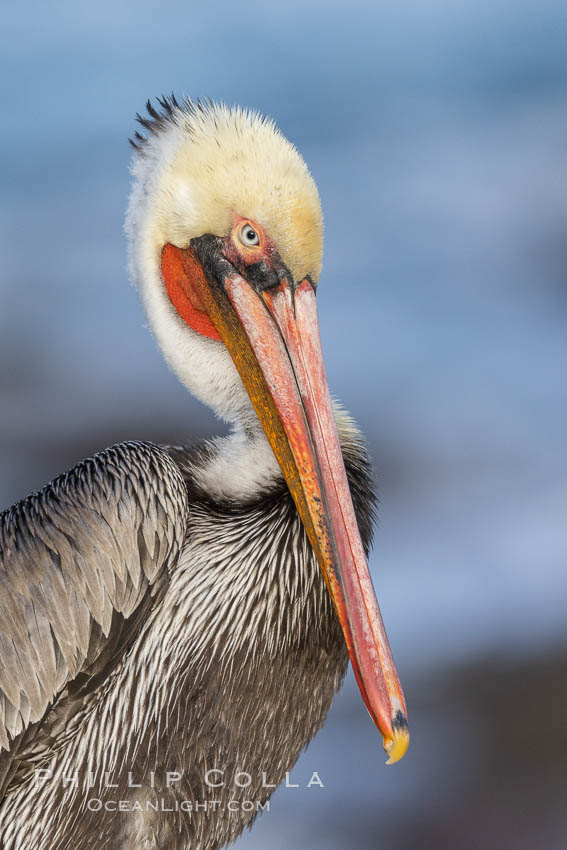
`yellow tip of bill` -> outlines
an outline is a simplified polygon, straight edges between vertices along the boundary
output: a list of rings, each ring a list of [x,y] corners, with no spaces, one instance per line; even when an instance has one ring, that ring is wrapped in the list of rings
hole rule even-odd
[[[402,725],[395,724],[393,728],[393,734],[391,738],[384,738],[384,749],[388,757],[386,764],[391,765],[401,760],[407,751],[409,744],[409,730],[407,726],[407,721]]]

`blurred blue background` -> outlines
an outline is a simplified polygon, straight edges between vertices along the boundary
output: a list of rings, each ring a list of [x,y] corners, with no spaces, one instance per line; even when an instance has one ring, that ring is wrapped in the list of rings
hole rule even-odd
[[[331,387],[363,426],[373,455],[382,504],[372,561],[374,579],[408,701],[413,743],[403,763],[385,770],[377,734],[350,677],[323,730],[296,765],[292,779],[304,787],[278,791],[267,814],[238,843],[240,850],[271,848],[509,848],[567,848],[567,64],[567,4],[558,0],[364,2],[260,3],[121,2],[29,4],[4,0],[2,7],[0,177],[0,506],[7,506],[91,452],[128,437],[174,442],[218,432],[222,427],[179,386],[156,349],[127,276],[122,222],[128,191],[129,136],[147,97],[171,92],[238,102],[268,112],[302,151],[320,188],[326,220],[326,253],[319,295],[323,339]],[[303,786],[316,769],[326,788]]]

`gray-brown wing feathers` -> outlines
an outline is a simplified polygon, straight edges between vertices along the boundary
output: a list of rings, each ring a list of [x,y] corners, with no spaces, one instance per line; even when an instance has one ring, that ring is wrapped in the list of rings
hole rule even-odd
[[[117,445],[85,461],[53,481],[42,490],[0,514],[0,748],[8,749],[10,741],[31,723],[40,720],[54,697],[102,652],[115,611],[128,618],[148,593],[153,593],[178,556],[184,538],[187,513],[187,492],[179,470],[167,454],[155,445],[131,442]]]

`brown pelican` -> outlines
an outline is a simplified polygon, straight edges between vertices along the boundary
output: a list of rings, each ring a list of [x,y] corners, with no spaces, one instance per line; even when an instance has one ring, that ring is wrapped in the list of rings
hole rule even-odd
[[[189,390],[231,425],[230,436],[187,448],[133,442],[116,445],[83,462],[0,515],[0,824],[3,850],[217,849],[238,837],[323,723],[350,659],[367,709],[381,731],[390,763],[402,757],[409,743],[405,705],[367,567],[374,499],[368,457],[354,422],[330,399],[320,347],[315,298],[322,257],[322,219],[317,188],[298,152],[265,117],[238,108],[178,101],[171,97],[139,119],[146,133],[135,133],[132,190],[126,222],[132,275],[140,290],[152,330],[170,366]]]

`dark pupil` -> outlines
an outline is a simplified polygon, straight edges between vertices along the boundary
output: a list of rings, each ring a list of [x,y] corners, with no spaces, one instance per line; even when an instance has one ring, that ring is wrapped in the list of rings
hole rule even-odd
[[[250,241],[252,241],[256,239],[256,234],[254,230],[250,228],[249,227],[246,231],[246,238]]]

